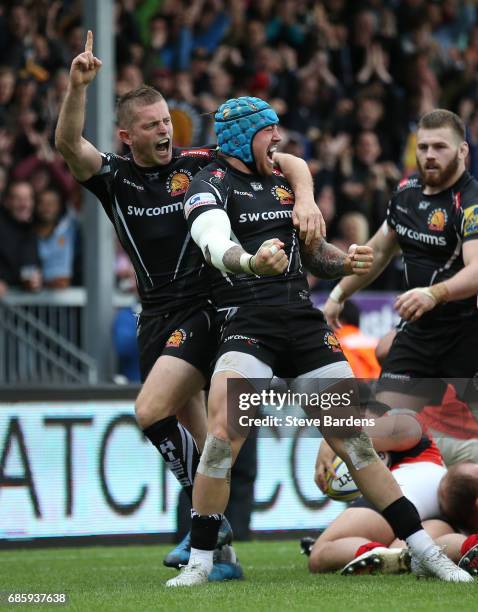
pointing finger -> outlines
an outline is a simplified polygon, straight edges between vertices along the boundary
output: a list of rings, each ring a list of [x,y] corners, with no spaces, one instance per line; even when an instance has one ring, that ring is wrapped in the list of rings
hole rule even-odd
[[[85,52],[89,52],[92,53],[93,49],[93,34],[91,30],[88,30],[87,33],[87,37],[85,45]]]

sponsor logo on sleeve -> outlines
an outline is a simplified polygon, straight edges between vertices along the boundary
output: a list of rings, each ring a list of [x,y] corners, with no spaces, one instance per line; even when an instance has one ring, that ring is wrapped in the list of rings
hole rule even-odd
[[[214,153],[214,149],[202,148],[198,148],[196,149],[188,149],[180,151],[180,157],[190,157],[188,156],[207,158],[212,158]]]
[[[478,234],[478,205],[472,205],[474,206],[467,207],[464,211],[464,237]]]
[[[217,201],[213,194],[204,192],[192,195],[186,202],[184,206],[184,214],[186,219],[188,218],[192,211],[200,207],[205,206],[217,206]]]
[[[448,216],[446,210],[442,208],[437,208],[430,212],[427,221],[429,229],[433,231],[443,231],[447,222]]]
[[[213,170],[212,169],[211,173],[213,176],[220,180],[222,180],[223,179],[225,175],[225,171],[220,168],[217,168]]]
[[[409,179],[407,178],[402,179],[399,183],[397,187],[397,192],[400,192],[406,189],[414,188],[418,186],[419,184],[419,179],[417,177]]]

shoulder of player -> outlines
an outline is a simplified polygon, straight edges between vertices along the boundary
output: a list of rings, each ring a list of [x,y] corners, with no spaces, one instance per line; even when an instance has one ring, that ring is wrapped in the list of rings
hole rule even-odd
[[[207,183],[219,189],[226,188],[231,176],[228,166],[217,159],[208,164],[195,174],[193,181],[194,186],[200,183]]]
[[[422,189],[422,184],[418,174],[410,177],[402,179],[398,184],[395,189],[393,196],[397,197],[403,194],[421,193]]]
[[[455,192],[454,196],[456,209],[457,208],[465,209],[469,207],[478,205],[478,182],[471,174],[466,173],[464,180],[458,191]]]
[[[121,165],[129,165],[133,163],[132,158],[127,155],[122,155],[112,152],[101,152],[101,155],[104,160],[104,163],[108,164]]]

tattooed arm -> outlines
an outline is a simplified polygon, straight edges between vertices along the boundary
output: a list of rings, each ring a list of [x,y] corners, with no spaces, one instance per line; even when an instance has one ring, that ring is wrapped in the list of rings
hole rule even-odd
[[[349,252],[345,253],[333,245],[321,238],[308,245],[302,244],[301,249],[301,254],[302,260],[305,266],[312,274],[323,279],[332,279],[354,274],[366,274],[371,266],[373,259],[373,251],[370,247],[353,245],[349,248]]]

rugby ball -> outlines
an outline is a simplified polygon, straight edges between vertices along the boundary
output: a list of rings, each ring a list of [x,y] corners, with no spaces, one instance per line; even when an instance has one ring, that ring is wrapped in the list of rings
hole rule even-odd
[[[332,465],[336,475],[330,474],[327,481],[326,495],[333,499],[346,502],[359,497],[361,493],[350,474],[348,467],[344,461],[339,456],[335,456]],[[390,453],[380,451],[378,454],[380,458],[388,468],[390,465]]]
[[[345,463],[339,456],[335,456],[332,466],[335,472],[335,476],[330,472],[327,482],[326,495],[333,499],[341,501],[350,501],[361,495],[360,491],[357,487]]]

